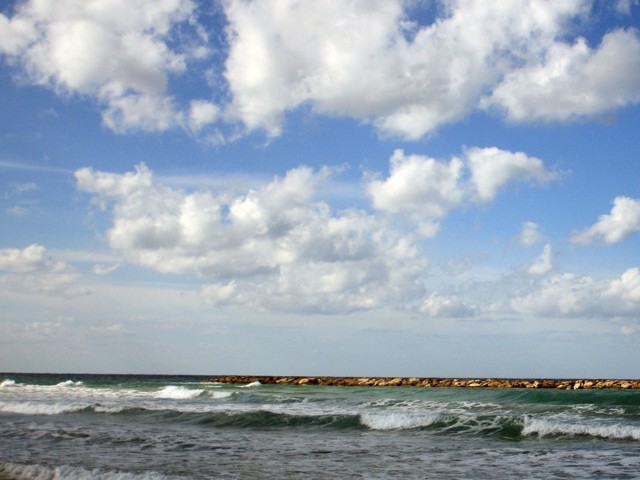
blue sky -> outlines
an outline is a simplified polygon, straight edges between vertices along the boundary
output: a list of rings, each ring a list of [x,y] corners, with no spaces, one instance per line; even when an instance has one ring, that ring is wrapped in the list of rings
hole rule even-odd
[[[298,1],[64,0],[49,3],[34,0],[4,3],[0,17],[0,371],[32,371],[140,373],[582,377],[638,377],[640,325],[640,187],[637,164],[640,153],[640,6],[637,1],[334,1],[326,3]]]

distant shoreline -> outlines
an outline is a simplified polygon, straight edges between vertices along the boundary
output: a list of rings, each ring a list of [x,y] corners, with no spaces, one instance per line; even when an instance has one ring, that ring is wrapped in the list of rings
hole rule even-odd
[[[416,377],[343,377],[321,376],[267,376],[245,375],[222,375],[210,377],[207,381],[229,384],[248,384],[258,382],[262,384],[293,385],[316,385],[362,387],[379,387],[398,386],[421,387],[504,388],[528,388],[569,390],[590,389],[617,389],[621,390],[640,389],[640,379],[521,379],[499,378],[438,378]]]

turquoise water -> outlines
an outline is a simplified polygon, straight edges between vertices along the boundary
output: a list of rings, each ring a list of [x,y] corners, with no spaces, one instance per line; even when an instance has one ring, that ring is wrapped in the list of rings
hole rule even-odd
[[[640,391],[478,389],[387,387],[364,388],[282,385],[226,385],[206,383],[204,377],[88,375],[0,375],[0,477],[59,479],[279,478],[640,478]]]

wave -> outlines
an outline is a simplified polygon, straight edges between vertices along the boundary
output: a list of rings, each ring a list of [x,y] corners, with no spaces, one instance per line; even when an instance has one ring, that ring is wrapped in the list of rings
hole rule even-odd
[[[37,464],[22,464],[0,461],[0,478],[31,479],[37,480],[60,479],[105,480],[177,480],[185,477],[170,476],[171,477],[155,472],[136,473],[99,469],[90,469],[69,465],[53,466],[49,466]]]
[[[361,414],[360,420],[363,425],[374,430],[401,430],[414,429],[431,426],[438,421],[443,419],[442,415],[436,413],[430,414],[419,414],[419,415],[397,412],[392,413],[369,413]]]
[[[426,431],[436,435],[467,436],[490,436],[513,440],[533,436],[579,436],[615,440],[631,440],[640,441],[640,425],[608,424],[580,418],[570,422],[555,419],[505,414],[480,415],[476,414],[443,412],[363,411],[343,411],[306,413],[302,412],[292,413],[280,408],[229,409],[223,404],[215,407],[210,403],[203,407],[191,408],[187,405],[163,409],[160,405],[143,407],[75,404],[49,404],[29,402],[0,402],[0,412],[39,415],[79,414],[84,415],[111,415],[137,421],[180,423],[220,428],[303,428],[358,429],[381,431]]]
[[[232,397],[234,394],[234,392],[217,392],[213,391],[215,392],[208,392],[208,394],[211,398],[216,399],[223,399]]]
[[[80,411],[87,408],[86,404],[82,406],[75,405],[54,403],[55,404],[34,402],[2,402],[0,405],[0,413],[10,413],[28,415],[56,415]]]
[[[178,400],[195,398],[203,394],[205,390],[203,389],[189,389],[184,387],[178,386],[166,386],[154,395],[155,398],[166,399],[176,399]]]
[[[522,436],[537,435],[541,437],[548,436],[585,436],[618,440],[640,440],[640,426],[623,425],[619,424],[599,425],[580,423],[570,423],[546,419],[533,419],[526,417],[522,431]]]
[[[75,382],[71,380],[67,380],[54,385],[56,387],[73,387],[80,386],[84,385],[82,381],[77,381]]]
[[[80,381],[66,380],[53,385],[26,384],[20,383],[16,383],[16,381],[12,379],[4,379],[0,384],[0,388],[14,387],[33,388],[58,388],[77,387],[84,386],[84,382]]]
[[[239,388],[248,388],[260,386],[262,385],[259,381],[255,381],[248,384],[242,386]]]

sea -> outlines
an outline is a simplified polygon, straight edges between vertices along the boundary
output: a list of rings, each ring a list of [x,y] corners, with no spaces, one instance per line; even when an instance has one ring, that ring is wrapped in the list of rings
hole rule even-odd
[[[564,479],[640,479],[640,390],[574,390],[386,387],[341,387],[302,385],[224,384],[206,382],[206,377],[176,376],[17,374],[0,374],[0,479],[115,479],[119,480],[192,479]]]

